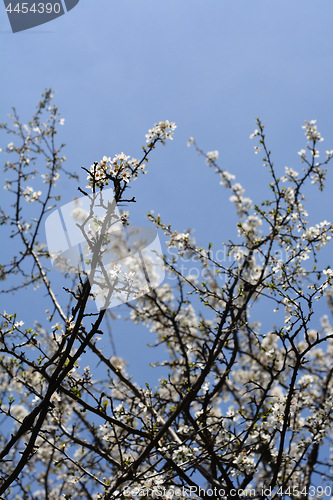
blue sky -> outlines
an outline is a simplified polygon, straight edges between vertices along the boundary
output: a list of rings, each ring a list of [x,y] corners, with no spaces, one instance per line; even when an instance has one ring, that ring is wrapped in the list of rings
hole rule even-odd
[[[180,231],[196,227],[194,235],[200,245],[206,246],[211,240],[218,249],[222,242],[236,237],[236,218],[227,192],[214,175],[186,144],[188,136],[194,136],[204,150],[219,150],[219,165],[233,173],[251,198],[260,203],[267,192],[268,174],[261,165],[260,155],[254,155],[253,148],[256,143],[248,138],[255,128],[255,118],[260,117],[266,126],[267,138],[278,172],[283,173],[285,165],[299,169],[298,151],[305,146],[303,119],[317,119],[318,128],[325,140],[323,149],[333,149],[332,123],[333,109],[332,90],[332,31],[333,5],[330,1],[315,2],[306,0],[280,1],[168,0],[80,0],[79,4],[67,14],[49,23],[21,33],[12,34],[4,7],[0,5],[0,38],[2,42],[0,117],[3,122],[14,104],[24,122],[29,120],[41,93],[47,86],[56,90],[55,100],[65,120],[65,126],[60,129],[59,141],[65,141],[66,169],[79,172],[81,166],[89,167],[93,161],[122,152],[138,158],[148,129],[157,121],[168,119],[177,123],[174,141],[158,148],[152,154],[147,175],[133,183],[132,193],[138,203],[131,210],[132,222],[146,224],[145,214],[152,209]],[[330,218],[332,211],[332,172],[328,172],[326,192],[319,196],[315,188],[309,190],[308,212],[313,223]],[[70,201],[77,195],[75,183],[59,182],[63,204]],[[10,309],[11,300],[8,296],[6,309]],[[2,136],[2,146],[6,144],[7,136]],[[25,302],[31,311],[30,298]],[[1,198],[6,202],[4,191]]]

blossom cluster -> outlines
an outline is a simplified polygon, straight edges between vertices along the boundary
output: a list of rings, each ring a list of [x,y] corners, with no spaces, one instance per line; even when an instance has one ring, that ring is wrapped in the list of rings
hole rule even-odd
[[[322,142],[324,140],[321,136],[317,129],[317,128],[316,124],[315,126],[316,120],[313,120],[309,121],[305,120],[305,125],[301,127],[305,130],[305,134],[308,140],[314,142],[314,143],[318,142]]]
[[[215,151],[211,151],[206,153],[206,163],[209,165],[213,163],[218,159],[219,155],[218,151],[216,149]]]
[[[33,202],[38,200],[42,193],[41,191],[34,191],[32,187],[28,186],[27,186],[23,192],[23,196],[26,201],[30,203],[34,203]]]
[[[181,232],[183,233],[178,233],[177,231],[170,233],[170,238],[167,243],[167,246],[170,247],[174,246],[179,248],[180,249],[186,248],[188,244],[190,235],[187,233]]]
[[[135,180],[140,172],[146,175],[145,165],[144,163],[140,163],[134,158],[127,160],[131,157],[126,155],[123,152],[115,155],[111,160],[111,157],[103,156],[102,160],[91,165],[90,170],[87,177],[88,183],[87,187],[93,188],[95,186],[99,187],[108,186],[110,181],[121,181],[127,184],[131,179]]]
[[[142,158],[141,162],[135,158],[131,158],[123,153],[117,154],[112,158],[105,156],[98,162],[94,162],[91,166],[87,177],[88,183],[86,187],[92,188],[108,186],[111,180],[114,184],[118,182],[122,182],[126,184],[137,178],[139,173],[146,174],[145,165]],[[160,141],[164,146],[166,139],[173,140],[173,132],[176,127],[175,123],[167,120],[159,122],[146,134],[146,140],[149,148],[154,148],[156,142]],[[145,147],[143,147],[145,154],[144,158],[146,158],[148,153]]]
[[[154,127],[150,129],[146,135],[146,141],[149,146],[154,144],[157,140],[161,141],[164,146],[167,139],[173,140],[173,132],[176,128],[175,122],[170,122],[167,120],[165,121],[161,121],[157,124],[156,122]]]

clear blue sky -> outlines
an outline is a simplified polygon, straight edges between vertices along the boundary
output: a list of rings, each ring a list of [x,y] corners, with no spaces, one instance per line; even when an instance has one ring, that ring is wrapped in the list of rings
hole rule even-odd
[[[132,193],[138,202],[131,214],[136,223],[145,224],[145,215],[150,208],[160,213],[164,221],[180,231],[194,226],[196,240],[205,247],[212,240],[218,249],[222,241],[236,237],[235,222],[228,192],[219,184],[218,179],[186,144],[188,135],[194,136],[204,150],[220,150],[220,165],[236,175],[250,197],[259,203],[267,191],[268,174],[261,165],[260,156],[253,153],[255,142],[249,140],[258,115],[265,124],[268,142],[278,171],[283,172],[285,165],[300,169],[298,151],[306,145],[302,127],[304,119],[317,119],[318,128],[325,140],[324,149],[333,149],[332,119],[333,113],[332,86],[333,77],[332,44],[333,3],[328,1],[288,0],[237,0],[233,1],[217,0],[81,0],[73,10],[52,22],[24,32],[12,34],[4,6],[0,5],[0,39],[2,43],[1,122],[14,104],[24,122],[30,119],[41,92],[48,86],[56,90],[55,100],[65,120],[59,139],[66,142],[67,169],[79,171],[82,165],[88,167],[95,160],[122,152],[138,158],[148,129],[157,121],[168,119],[177,123],[174,141],[154,151],[149,166],[149,174],[133,184]],[[332,172],[329,172],[326,192],[319,198],[315,188],[309,191],[309,210],[313,224],[330,218],[332,211]],[[59,184],[64,203],[73,200],[77,187],[64,182]],[[9,141],[3,135],[1,147]]]

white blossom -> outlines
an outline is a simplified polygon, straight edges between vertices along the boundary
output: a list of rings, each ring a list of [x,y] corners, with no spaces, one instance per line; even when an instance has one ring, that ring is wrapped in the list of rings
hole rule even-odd
[[[219,154],[217,150],[213,151],[211,151],[206,153],[206,163],[209,165],[217,160],[219,156]]]

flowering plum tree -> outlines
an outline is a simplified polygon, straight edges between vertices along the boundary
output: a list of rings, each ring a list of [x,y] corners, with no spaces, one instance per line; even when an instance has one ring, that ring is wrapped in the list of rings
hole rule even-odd
[[[63,167],[62,147],[56,147],[56,126],[63,123],[49,89],[44,93],[31,122],[22,126],[14,109],[12,127],[2,123],[2,129],[16,137],[4,150],[14,159],[4,164],[9,177],[4,186],[13,202],[9,210],[1,210],[1,224],[10,226],[18,254],[0,267],[4,293],[45,287],[47,316],[27,325],[19,310],[3,312],[0,339],[0,410],[1,414],[0,449],[1,499],[109,499],[143,497],[221,498],[319,498],[332,495],[333,458],[329,451],[332,446],[333,400],[333,331],[327,315],[317,316],[317,303],[325,302],[328,312],[333,313],[332,269],[319,267],[319,250],[331,240],[333,225],[325,220],[310,228],[303,188],[310,182],[323,191],[327,164],[332,157],[333,151],[326,151],[325,161],[317,162],[321,138],[314,121],[305,122],[306,147],[300,151],[301,172],[287,167],[282,177],[273,165],[261,120],[251,137],[260,140],[254,151],[263,153],[263,166],[271,172],[270,199],[254,205],[232,174],[217,165],[218,151],[204,153],[192,138],[188,141],[221,178],[220,183],[231,192],[230,200],[237,208],[239,241],[225,244],[226,261],[222,262],[215,258],[210,243],[206,249],[197,246],[190,233],[180,233],[151,213],[150,221],[167,236],[167,246],[173,249],[173,256],[160,255],[164,268],[174,279],[154,287],[147,269],[145,287],[135,281],[138,271],[135,266],[125,273],[117,263],[108,268],[103,260],[115,230],[120,232],[129,225],[127,212],[119,213],[115,206],[134,203],[135,198],[126,199],[127,187],[143,172],[153,148],[171,138],[176,125],[167,121],[158,123],[148,132],[140,161],[121,153],[94,163],[87,172],[88,185],[79,189],[89,209],[75,208],[75,220],[87,246],[86,266],[71,267],[39,241],[42,223],[59,200],[55,184],[61,173],[75,177]],[[152,363],[166,371],[156,387],[148,381],[143,388],[127,374],[123,358],[107,356],[101,345],[109,307],[115,295],[123,294],[132,322],[147,326],[156,336],[156,343],[165,347],[165,361]],[[72,275],[74,284],[56,293],[49,260],[56,260]],[[193,259],[202,270],[202,281],[179,270],[182,257]],[[264,310],[275,311],[276,325],[264,330],[256,319]],[[88,304],[100,293],[100,311],[91,314]],[[96,379],[90,367],[97,365],[101,380]],[[106,198],[107,188],[113,188],[113,199]],[[90,360],[89,366],[82,366],[82,358]],[[42,161],[43,174],[36,171]]]

